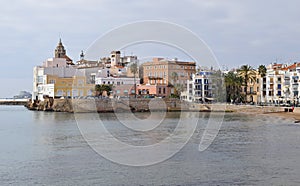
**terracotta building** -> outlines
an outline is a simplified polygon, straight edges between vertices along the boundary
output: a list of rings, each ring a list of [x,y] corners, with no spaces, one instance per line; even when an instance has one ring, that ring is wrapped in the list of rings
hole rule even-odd
[[[172,60],[168,60],[161,58],[153,58],[153,62],[147,62],[143,64],[143,78],[144,84],[151,85],[172,85],[181,84],[186,86],[186,82],[191,79],[191,75],[195,73],[196,71],[196,63],[194,62],[187,62],[179,61],[176,59]]]

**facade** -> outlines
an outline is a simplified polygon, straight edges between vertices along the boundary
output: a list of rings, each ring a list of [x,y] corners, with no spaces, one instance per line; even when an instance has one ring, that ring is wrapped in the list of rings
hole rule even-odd
[[[61,77],[51,75],[47,75],[47,84],[37,87],[43,89],[44,94],[43,96],[47,95],[47,96],[55,98],[66,97],[72,97],[74,98],[82,96],[92,96],[94,89],[95,85],[91,84],[87,84],[85,83],[86,81],[84,76],[78,76],[59,78]]]
[[[53,97],[70,96],[74,97],[91,95],[91,89],[94,88],[94,84],[89,84],[85,70],[77,69],[75,65],[73,64],[71,59],[67,56],[66,51],[60,40],[55,50],[53,58],[50,58],[45,61],[42,66],[38,66],[34,67],[33,72],[33,89],[32,100],[44,100],[44,96]]]
[[[134,55],[128,56],[121,56],[121,52],[119,51],[112,51],[110,55],[110,58],[103,58],[103,61],[106,63],[107,67],[118,66],[123,66],[123,67],[128,65],[128,64],[137,62],[137,56],[132,56]]]
[[[58,78],[70,78],[76,75],[76,70],[73,66],[57,67],[53,67],[35,66],[33,72],[33,89],[32,100],[39,99],[37,100],[42,100],[44,99],[44,95],[46,95],[50,96],[49,94],[49,90],[47,90],[54,86],[51,85],[47,86],[45,85],[49,84],[54,84],[54,82],[50,81],[49,78],[50,76],[54,76]],[[54,96],[54,87],[51,94],[51,97]]]
[[[261,78],[260,89],[261,87],[260,95],[260,99],[261,103],[268,104],[278,104],[299,105],[299,94],[300,88],[299,84],[300,70],[300,63],[295,63],[290,65],[284,64],[272,64],[267,67],[267,72],[266,76]]]
[[[98,76],[97,78],[96,76],[96,82],[94,83],[98,84],[111,85],[112,87],[112,96],[115,97],[125,97],[134,96],[136,91],[135,90],[135,86],[138,86],[140,81],[140,79],[139,78],[123,77],[115,77],[111,76],[105,77]]]
[[[199,102],[203,103],[205,102],[209,102],[213,100],[213,94],[212,90],[213,86],[211,76],[213,72],[209,71],[201,71],[195,74],[192,74],[192,78],[191,80],[187,80],[187,90],[182,93],[181,95],[181,99],[186,101],[193,102]]]
[[[80,60],[76,62],[76,67],[79,68],[84,68],[99,67],[104,67],[104,65],[99,61],[93,61],[84,59],[85,55],[84,55],[83,51],[81,51],[80,58]]]
[[[151,96],[158,97],[166,97],[170,95],[171,93],[171,87],[170,87],[166,85],[151,85],[145,84],[147,85],[138,85],[137,88],[137,92],[138,96],[143,97]]]
[[[248,81],[247,87],[243,86],[242,89],[243,92],[242,92],[245,96],[246,102],[251,103],[258,103],[260,99],[260,86],[262,79],[261,79],[259,74],[257,70],[256,69],[255,74],[256,74],[254,82],[253,80]]]
[[[85,77],[80,77],[76,76],[70,77],[61,78],[57,76],[47,75],[46,76],[47,80],[47,84],[42,84],[38,86],[38,90],[39,100],[43,100],[44,96],[55,98],[65,97],[69,97],[76,98],[82,96],[92,96],[94,88],[95,85],[89,84],[85,84]]]
[[[143,78],[144,84],[151,85],[170,85],[181,84],[186,86],[186,81],[190,80],[192,73],[193,75],[196,71],[196,63],[194,62],[185,62],[179,61],[176,59],[172,60],[168,60],[161,58],[153,58],[153,62],[147,62],[143,64]]]

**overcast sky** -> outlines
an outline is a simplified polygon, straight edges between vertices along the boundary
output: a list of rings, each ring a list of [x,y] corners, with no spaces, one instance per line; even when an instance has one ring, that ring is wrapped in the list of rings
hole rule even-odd
[[[128,1],[118,0],[45,0],[41,1],[35,0],[12,0],[1,2],[0,13],[0,28],[1,32],[0,53],[1,60],[0,77],[0,97],[11,97],[21,90],[32,91],[32,67],[40,64],[49,57],[53,57],[53,52],[60,36],[67,50],[68,55],[74,60],[78,60],[80,51],[85,49],[100,36],[113,29],[122,25],[136,21],[151,20],[160,20],[167,21],[181,25],[192,31],[207,43],[216,56],[220,64],[230,68],[248,64],[256,67],[260,64],[268,64],[272,62],[294,62],[300,60],[300,10],[300,1],[296,0],[285,1],[281,0],[276,1],[266,0],[262,1],[254,0],[184,0],[180,1],[164,0],[155,1],[145,0]],[[140,51],[125,51],[139,55],[155,55]],[[172,53],[161,54],[159,49],[156,54],[172,58]]]

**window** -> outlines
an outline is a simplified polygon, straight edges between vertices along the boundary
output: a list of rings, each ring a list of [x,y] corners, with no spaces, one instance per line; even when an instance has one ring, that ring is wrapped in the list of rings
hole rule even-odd
[[[281,84],[278,84],[277,89],[281,89]]]
[[[161,94],[161,87],[159,87],[158,92],[158,94]]]
[[[252,87],[250,87],[250,93],[252,94],[254,92],[254,88]]]
[[[127,96],[128,96],[128,90],[124,90],[124,95]]]
[[[51,84],[55,84],[55,80],[51,79],[50,79],[49,83]]]
[[[43,76],[38,76],[37,79],[38,84],[39,83],[43,83]]]
[[[277,77],[279,78],[277,79],[280,84],[281,81],[281,77]]]
[[[163,94],[166,94],[165,87],[163,89]]]
[[[278,96],[281,96],[281,91],[278,91]]]
[[[79,86],[83,86],[84,82],[81,78],[79,81],[78,79],[78,84]]]

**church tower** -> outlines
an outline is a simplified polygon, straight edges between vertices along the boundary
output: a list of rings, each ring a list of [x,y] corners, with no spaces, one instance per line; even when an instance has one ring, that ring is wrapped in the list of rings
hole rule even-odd
[[[61,41],[61,37],[59,40],[59,42],[55,50],[55,58],[64,58],[66,55],[66,51]]]

